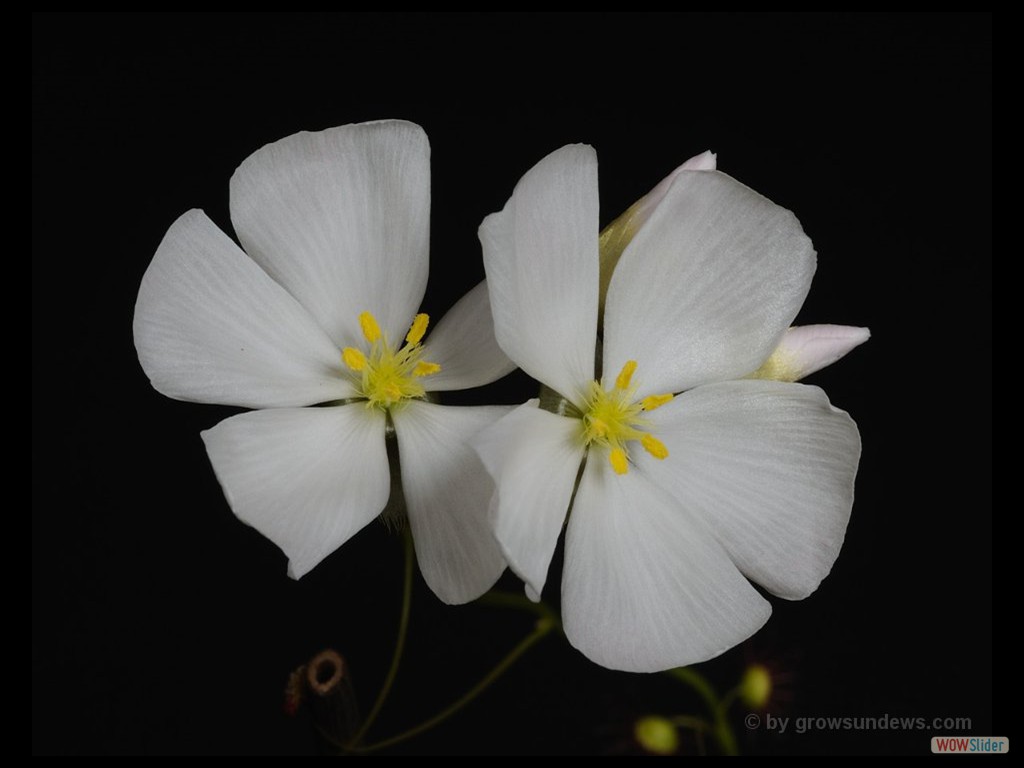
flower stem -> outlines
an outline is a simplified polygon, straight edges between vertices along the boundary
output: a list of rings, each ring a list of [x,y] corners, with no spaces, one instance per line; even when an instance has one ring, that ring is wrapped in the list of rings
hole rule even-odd
[[[714,734],[714,727],[708,722],[702,718],[686,715],[680,715],[669,720],[673,725],[679,728],[685,728],[693,732],[699,756],[705,756],[707,752],[705,745],[705,734]]]
[[[723,753],[727,755],[739,755],[736,739],[726,716],[727,708],[727,703],[720,700],[710,683],[700,673],[689,667],[680,667],[666,671],[667,674],[688,685],[704,700],[713,717],[714,722],[711,732],[717,741]]]
[[[408,730],[384,740],[362,747],[353,747],[351,751],[362,753],[374,752],[397,744],[419,735],[443,722],[473,700],[493,683],[527,651],[553,629],[554,625],[549,618],[543,617],[538,620],[532,633],[527,636],[504,657],[490,672],[460,698],[439,713]]]
[[[671,718],[670,722],[677,727],[686,728],[690,730],[704,732],[711,732],[712,726],[704,719],[688,715],[679,715]]]
[[[404,563],[403,595],[397,640],[390,667],[373,706],[357,732],[345,747],[350,750],[356,749],[375,721],[384,705],[396,677],[403,653],[408,627],[411,599],[414,564],[414,547],[410,528],[407,524],[403,529]]]
[[[477,600],[478,604],[521,610],[535,614],[538,618],[550,621],[553,629],[561,630],[561,623],[557,613],[543,601],[535,602],[528,599],[524,594],[504,591],[491,591],[486,593]]]

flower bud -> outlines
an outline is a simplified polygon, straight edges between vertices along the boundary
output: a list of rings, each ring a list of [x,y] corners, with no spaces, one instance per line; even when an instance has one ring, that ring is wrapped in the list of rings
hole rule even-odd
[[[749,707],[753,709],[762,709],[768,704],[772,691],[772,680],[770,672],[765,666],[758,664],[752,664],[745,670],[739,686],[739,697]]]
[[[679,740],[678,733],[675,727],[668,719],[658,716],[646,716],[637,721],[634,728],[634,735],[641,747],[647,752],[658,755],[670,755],[675,753],[679,746]]]

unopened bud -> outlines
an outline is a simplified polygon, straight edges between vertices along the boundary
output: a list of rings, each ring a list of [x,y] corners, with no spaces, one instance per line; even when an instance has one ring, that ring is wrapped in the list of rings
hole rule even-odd
[[[642,748],[647,752],[658,755],[670,755],[675,753],[679,746],[679,736],[676,728],[668,719],[658,716],[648,716],[640,719],[635,723],[634,734],[636,739]]]
[[[753,709],[760,709],[766,706],[770,698],[772,690],[772,679],[769,671],[765,666],[758,664],[752,664],[745,670],[739,686],[739,695],[742,701],[749,707]]]

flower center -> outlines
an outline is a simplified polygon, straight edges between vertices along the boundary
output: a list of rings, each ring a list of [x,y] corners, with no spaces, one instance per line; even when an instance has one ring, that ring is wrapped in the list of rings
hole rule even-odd
[[[639,400],[635,399],[636,388],[630,384],[638,363],[631,360],[624,365],[616,380],[613,388],[606,391],[598,381],[591,382],[583,415],[583,442],[588,446],[595,444],[607,448],[609,461],[616,474],[625,474],[628,470],[628,455],[627,442],[638,441],[649,454],[660,460],[668,457],[668,451],[663,443],[646,430],[650,423],[641,414],[659,407],[674,399],[672,394],[650,395]]]
[[[422,398],[426,391],[418,379],[440,372],[441,365],[421,360],[424,349],[420,343],[426,332],[429,321],[428,315],[420,313],[416,316],[401,348],[395,351],[370,312],[363,312],[359,317],[360,325],[364,336],[369,345],[368,353],[353,347],[346,347],[342,352],[343,363],[353,372],[360,375],[359,382],[360,394],[367,402],[367,407],[387,409],[408,399]]]

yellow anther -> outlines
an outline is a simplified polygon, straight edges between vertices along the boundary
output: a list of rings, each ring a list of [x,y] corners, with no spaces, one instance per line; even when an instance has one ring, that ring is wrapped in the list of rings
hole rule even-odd
[[[425,397],[426,392],[420,378],[438,373],[441,369],[441,364],[421,360],[426,350],[420,343],[426,332],[429,321],[427,314],[417,314],[407,335],[405,345],[396,350],[383,333],[373,314],[368,311],[360,314],[358,319],[362,332],[369,344],[364,348],[348,347],[342,349],[342,359],[345,366],[357,375],[351,377],[360,397],[366,401],[367,408],[386,410],[401,407],[406,401]]]
[[[616,388],[620,390],[625,390],[629,388],[631,379],[637,367],[637,361],[631,360],[626,362],[616,380]]]
[[[669,453],[665,445],[659,440],[649,433],[645,433],[641,440],[641,444],[646,451],[656,459],[662,460],[668,457]]]
[[[674,394],[662,394],[658,395],[651,395],[643,398],[640,402],[642,410],[647,411],[651,411],[669,402],[674,398]]]
[[[421,341],[425,334],[429,323],[429,317],[426,313],[421,313],[416,315],[412,325],[405,339],[409,344],[417,344]]]
[[[351,347],[345,347],[342,354],[343,360],[347,367],[353,371],[360,372],[367,366],[367,359],[363,353],[359,350]]]
[[[440,364],[422,361],[421,361],[416,364],[414,371],[414,376],[421,377],[429,376],[438,373],[441,369]]]
[[[370,312],[366,311],[359,315],[359,320],[362,332],[367,341],[371,343],[375,342],[382,337],[381,330],[375,318]]]
[[[638,362],[631,360],[625,363],[615,381],[615,386],[607,391],[599,381],[591,381],[582,414],[582,428],[580,434],[583,444],[592,450],[599,449],[607,450],[609,463],[616,474],[627,474],[629,464],[629,444],[634,441],[639,442],[648,453],[658,459],[666,459],[669,454],[667,447],[649,432],[651,424],[644,416],[645,411],[656,409],[672,400],[673,394],[658,394],[635,400],[635,390],[631,384]]]
[[[609,452],[609,460],[612,467],[616,473],[621,475],[627,473],[628,467],[627,454],[622,448],[615,448]]]

